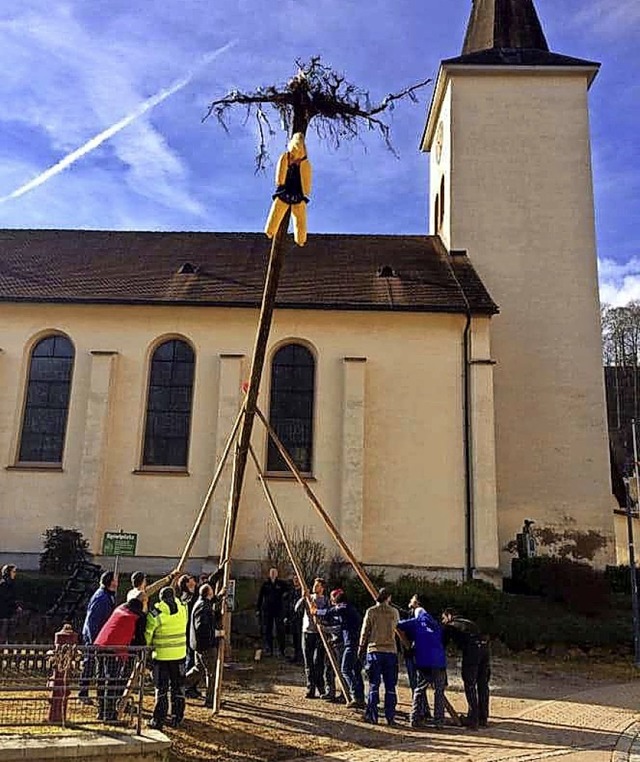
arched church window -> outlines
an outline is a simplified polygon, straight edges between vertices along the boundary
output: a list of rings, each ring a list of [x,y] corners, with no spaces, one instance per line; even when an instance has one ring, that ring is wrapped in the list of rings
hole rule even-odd
[[[35,463],[62,464],[75,354],[74,346],[69,339],[62,335],[50,335],[37,342],[31,351],[25,402],[18,455],[18,463]]]
[[[315,385],[315,359],[310,350],[301,344],[291,342],[277,350],[273,357],[271,369],[270,410],[270,423],[299,469],[304,473],[312,473],[313,428]],[[285,472],[289,470],[274,443],[269,439],[267,455],[267,472]]]
[[[439,229],[443,229],[442,228],[444,222],[445,212],[445,179],[443,174],[441,179],[440,190],[440,199],[439,222]]]
[[[171,467],[186,469],[188,461],[192,406],[195,359],[195,355],[191,346],[183,340],[171,339],[160,344],[155,350],[151,358],[145,428],[142,466]]]
[[[435,198],[434,207],[434,234],[437,235],[440,231],[440,203],[439,194],[437,194]]]

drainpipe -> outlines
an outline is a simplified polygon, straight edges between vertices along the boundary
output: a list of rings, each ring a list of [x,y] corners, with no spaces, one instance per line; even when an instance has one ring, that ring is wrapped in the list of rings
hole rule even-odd
[[[472,315],[468,300],[449,259],[447,259],[452,276],[457,285],[465,305],[466,319],[462,339],[463,395],[463,432],[465,483],[465,563],[464,578],[468,581],[473,579],[474,543],[473,531],[474,519],[473,470],[471,400],[471,337]],[[466,250],[452,250],[448,253],[451,257],[468,255]]]

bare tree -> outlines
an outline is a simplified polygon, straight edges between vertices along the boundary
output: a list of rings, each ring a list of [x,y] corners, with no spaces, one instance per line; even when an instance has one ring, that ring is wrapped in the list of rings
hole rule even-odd
[[[369,92],[351,83],[342,75],[323,63],[320,56],[314,56],[307,63],[297,60],[298,73],[285,84],[264,86],[250,92],[233,90],[211,103],[203,121],[212,116],[228,131],[227,119],[230,108],[237,105],[246,107],[246,120],[254,118],[258,127],[259,143],[256,158],[256,170],[263,170],[269,158],[267,147],[268,138],[275,135],[271,120],[275,115],[287,135],[300,132],[305,136],[311,121],[319,138],[337,147],[345,140],[358,138],[362,127],[379,133],[390,150],[395,153],[390,138],[390,127],[381,117],[382,113],[392,111],[397,101],[406,98],[417,102],[416,92],[430,83],[428,79],[389,95],[376,104],[372,103]]]

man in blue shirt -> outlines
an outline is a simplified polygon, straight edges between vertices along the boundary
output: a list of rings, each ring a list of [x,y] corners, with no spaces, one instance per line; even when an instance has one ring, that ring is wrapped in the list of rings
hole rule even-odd
[[[439,728],[443,727],[445,706],[444,693],[447,684],[446,657],[441,626],[422,606],[416,594],[409,603],[409,609],[415,613],[413,617],[399,622],[398,627],[414,644],[417,681],[414,691],[410,721],[413,728],[417,728],[423,725],[429,713],[429,708],[426,692],[427,685],[432,685],[434,689],[434,727]]]
[[[82,629],[83,646],[92,646],[95,639],[115,608],[115,601],[118,579],[111,570],[103,573],[100,579],[100,586],[90,599]],[[95,663],[95,657],[92,648],[86,648],[83,664],[83,669],[80,682],[79,700],[84,703],[93,703],[88,695],[90,682],[94,675]]]

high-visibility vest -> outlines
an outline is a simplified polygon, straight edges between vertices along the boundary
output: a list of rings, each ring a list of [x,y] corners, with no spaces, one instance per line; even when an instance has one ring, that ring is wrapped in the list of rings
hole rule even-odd
[[[177,611],[172,614],[166,602],[162,601],[156,603],[148,613],[145,634],[146,643],[153,648],[152,658],[159,661],[174,661],[184,659],[187,651],[186,636],[188,617],[187,605],[176,598]]]

